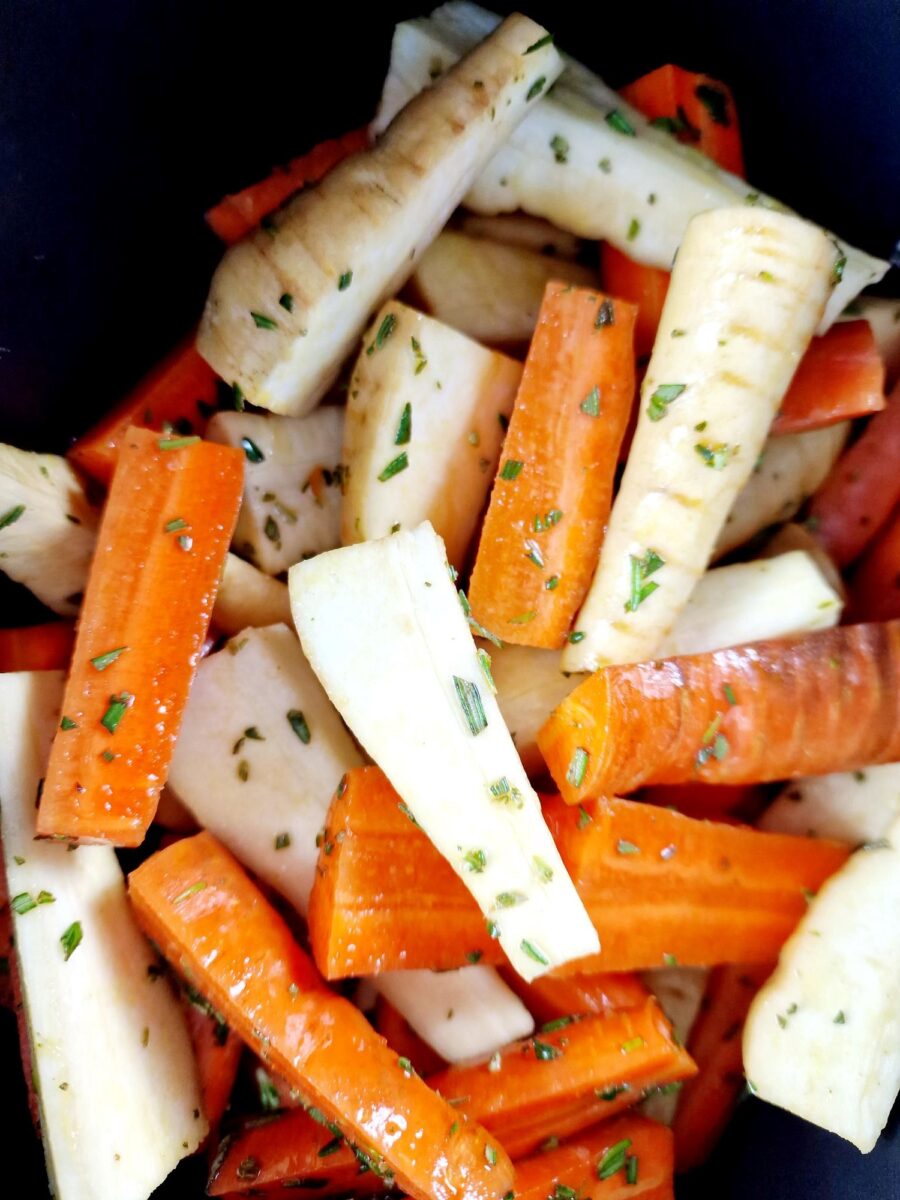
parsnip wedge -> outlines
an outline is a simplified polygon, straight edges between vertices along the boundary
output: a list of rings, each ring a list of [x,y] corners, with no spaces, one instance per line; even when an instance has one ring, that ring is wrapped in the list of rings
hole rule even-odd
[[[213,621],[217,630],[229,636],[236,634],[246,628],[278,624],[292,625],[287,585],[267,575],[236,555],[228,553],[214,606]]]
[[[861,295],[849,307],[845,315],[850,319],[864,318],[871,327],[879,352],[884,360],[886,371],[886,391],[890,390],[894,383],[900,376],[900,298]]]
[[[465,200],[466,207],[484,215],[523,210],[584,238],[609,241],[631,257],[658,268],[669,269],[690,220],[700,212],[744,203],[777,208],[782,207],[663,131],[657,129],[584,66],[563,55],[566,69],[551,93],[535,107],[481,173]],[[395,30],[390,67],[373,130],[378,133],[410,98],[427,86],[437,70],[446,69],[495,27],[501,18],[473,3],[457,2],[442,5],[428,17],[400,23]],[[884,276],[888,264],[850,246],[840,247],[846,263],[832,293],[820,328],[824,330],[862,288]]]
[[[746,208],[717,209],[692,219],[681,245],[642,389],[637,429],[593,583],[576,622],[577,634],[563,652],[564,670],[581,671],[651,658],[676,621],[708,563],[734,500],[749,478],[797,364],[811,338],[828,294],[834,248],[820,229],[785,214]]]
[[[547,770],[537,744],[537,733],[553,711],[577,685],[580,680],[563,675],[560,665],[560,654],[554,650],[506,644],[501,648],[487,647],[492,659],[492,673],[497,689],[497,700],[504,720],[510,732],[523,765],[531,777]]]
[[[352,731],[386,774],[421,827],[468,887],[515,969],[527,980],[597,949],[598,938],[560,858],[503,720],[450,575],[443,544],[426,522],[416,530],[334,551],[291,568],[289,579],[293,615],[307,658]]]
[[[542,219],[522,213],[513,213],[494,216],[484,216],[476,214],[463,214],[459,221],[459,231],[469,236],[532,251],[560,260],[577,261],[584,244],[582,240]]]
[[[531,250],[449,230],[441,233],[425,253],[410,281],[410,290],[418,305],[446,324],[480,342],[490,345],[516,348],[531,340],[546,285],[550,280],[559,280],[585,287],[598,287],[598,273],[577,263],[551,258]]]
[[[198,822],[222,841],[238,858],[287,899],[301,914],[306,912],[318,854],[316,842],[332,796],[344,772],[363,760],[304,657],[294,632],[282,624],[244,631],[218,652],[203,659],[198,668],[170,770],[169,785]]]
[[[420,970],[386,972],[372,978],[372,984],[407,1021],[416,1033],[443,1058],[452,1064],[486,1058],[504,1045],[534,1033],[535,1023],[527,1008],[492,967],[472,966],[455,970],[439,972]]]
[[[874,842],[886,835],[889,828],[900,816],[900,763],[867,766],[864,770],[799,779],[791,782],[762,815],[757,823],[762,830],[842,840],[854,844]]]
[[[777,970],[755,998],[745,1025],[743,1045],[745,1069],[753,1091],[766,1100],[849,1140],[864,1153],[872,1151],[900,1088],[900,866],[900,820],[894,820],[885,837],[870,848],[859,850],[819,893],[781,953]]]
[[[492,483],[503,439],[503,422],[511,413],[523,367],[517,361],[484,348],[445,325],[393,300],[376,314],[374,329],[392,320],[392,333],[375,356],[361,352],[350,383],[343,454],[348,473],[342,516],[342,540],[345,545],[386,536],[398,528],[413,528],[428,519],[444,540],[450,562],[460,569]]]
[[[344,473],[340,462],[344,420],[343,409],[327,406],[303,418],[272,417],[242,412],[218,413],[208,422],[207,439],[245,450],[244,494],[232,544],[264,572],[275,576],[302,558],[339,545],[341,493]]]
[[[133,920],[116,854],[109,847],[81,846],[75,854],[59,843],[35,840],[35,799],[59,715],[64,680],[60,672],[0,674],[0,782],[3,851],[13,914],[15,944],[43,1142],[52,1193],[61,1200],[146,1200],[184,1156],[195,1151],[207,1132],[192,1049],[180,1005],[165,979],[157,978],[154,955]]]
[[[642,980],[656,997],[666,1016],[672,1024],[673,1033],[679,1045],[686,1045],[701,1008],[709,973],[707,968],[672,966],[641,973]],[[668,1125],[672,1123],[679,1100],[678,1090],[663,1089],[649,1096],[640,1107],[645,1116]]]
[[[0,443],[0,568],[13,579],[29,588],[45,604],[60,615],[71,616],[77,614],[95,542],[98,515],[89,503],[78,479],[65,459],[55,455],[31,453]]]
[[[770,438],[763,448],[746,483],[736,498],[718,536],[713,557],[718,558],[746,542],[756,534],[774,524],[790,520],[826,478],[846,443],[851,427],[850,422],[843,422],[822,429]]]
[[[375,146],[341,162],[316,187],[298,194],[269,224],[227,252],[213,279],[198,337],[198,350],[224,379],[237,382],[252,403],[295,417],[309,411],[329,387],[373,310],[400,288],[486,163],[561,70],[561,61],[543,27],[517,13],[505,21],[451,71],[403,110]]]

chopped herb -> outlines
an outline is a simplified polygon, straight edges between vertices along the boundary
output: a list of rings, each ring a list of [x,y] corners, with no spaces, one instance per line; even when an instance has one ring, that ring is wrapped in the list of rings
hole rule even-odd
[[[416,360],[416,364],[414,374],[418,375],[426,368],[428,361],[422,350],[419,342],[415,337],[411,337],[411,346]]]
[[[492,797],[497,802],[509,805],[519,809],[523,807],[524,802],[521,791],[510,783],[508,777],[504,776],[489,785],[489,789]]]
[[[492,674],[491,665],[491,659],[489,653],[484,649],[479,647],[476,651],[476,655],[483,675],[487,684],[492,694],[497,694],[497,688]]]
[[[274,840],[274,848],[277,851],[290,847],[291,843],[291,835],[287,832],[277,834]]]
[[[625,1084],[615,1085],[607,1089],[594,1091],[598,1098],[608,1102],[613,1100],[621,1094],[630,1090],[630,1085]]]
[[[197,444],[201,441],[200,436],[183,436],[185,437],[167,438],[160,438],[157,443],[159,449],[164,451],[175,450]]]
[[[532,1044],[535,1056],[539,1061],[552,1061],[562,1056],[562,1052],[558,1047],[534,1038]]]
[[[508,459],[504,464],[500,472],[500,478],[504,480],[511,481],[516,479],[522,471],[524,464],[521,460]]]
[[[664,131],[674,136],[683,131],[683,124],[677,117],[665,116],[660,116],[654,118],[649,121],[650,126]]]
[[[553,44],[554,35],[549,33],[530,45],[524,52],[525,55],[531,54],[547,45]]]
[[[394,440],[395,445],[404,445],[410,443],[412,422],[411,403],[407,402],[402,410]]]
[[[149,1044],[150,1036],[150,1028],[145,1026],[142,1032],[141,1042],[142,1046],[146,1048]],[[67,953],[66,958],[70,957]]]
[[[484,1153],[485,1159],[490,1166],[496,1165],[498,1157],[496,1149],[492,1146],[486,1143]]]
[[[578,813],[577,826],[579,830],[583,830],[593,819],[583,805],[578,805]]]
[[[194,895],[204,890],[207,886],[206,881],[200,880],[191,885],[172,900],[174,905],[179,905]]]
[[[774,275],[771,272],[764,270],[758,272],[758,278],[763,281],[768,283],[772,283],[775,279]]]
[[[723,692],[727,703],[731,706],[735,706],[737,702],[734,692],[730,684],[726,683],[723,687]]]
[[[573,787],[579,788],[584,780],[590,756],[588,751],[582,747],[577,747],[573,753],[566,771],[566,780]]]
[[[134,699],[133,695],[124,691],[119,694],[110,696],[108,706],[100,722],[111,734],[115,732],[127,709]]]
[[[488,723],[479,690],[476,684],[453,674],[453,682],[457,697],[470,732],[473,736],[477,736],[486,728]]]
[[[470,872],[478,874],[483,872],[486,866],[486,855],[484,851],[480,849],[474,849],[467,852],[463,855],[463,861]]]
[[[254,441],[247,437],[240,438],[240,444],[248,461],[254,464],[258,464],[264,460],[264,455]]]
[[[278,524],[273,517],[268,515],[264,524],[263,531],[268,540],[280,546],[280,530]]]
[[[37,903],[29,893],[21,893],[11,898],[9,905],[13,912],[19,915],[23,915],[31,911],[37,907]]]
[[[546,83],[546,77],[540,76],[531,85],[526,95],[526,101],[530,101],[538,96],[543,90]]]
[[[391,335],[396,327],[397,323],[397,317],[392,313],[387,313],[383,319],[378,329],[373,341],[367,349],[367,355],[371,356],[376,350],[380,350]]]
[[[586,636],[585,632],[576,630],[571,632],[567,635],[567,641],[571,644],[577,644],[584,640]]]
[[[401,800],[398,803],[398,807],[403,814],[410,820],[412,824],[417,826],[418,823],[414,815],[405,802]]]
[[[638,1182],[639,1159],[636,1155],[631,1154],[627,1156],[625,1169],[626,1183],[633,1186]]]
[[[594,321],[594,328],[602,328],[606,326],[612,326],[615,322],[615,309],[612,299],[606,298],[600,303],[597,314]]]
[[[646,1043],[644,1038],[640,1036],[635,1037],[627,1040],[621,1044],[620,1049],[623,1054],[628,1054],[643,1047]]]
[[[636,133],[635,129],[624,115],[617,110],[613,110],[606,114],[605,119],[608,125],[618,132],[628,136],[635,137]]]
[[[605,157],[599,160],[598,165],[599,169],[603,172],[609,174],[612,168],[611,160],[607,157]]]
[[[631,596],[624,606],[626,612],[635,612],[641,604],[658,589],[659,585],[656,581],[647,582],[650,576],[665,565],[665,561],[652,549],[648,549],[643,558],[639,558],[633,555],[630,556],[631,570]]]
[[[836,286],[842,281],[847,262],[847,256],[835,242],[838,253],[833,265],[829,281],[832,287]]]
[[[164,526],[164,532],[168,533],[177,532],[188,527],[188,523],[184,519],[179,517],[167,522]]]
[[[564,163],[568,162],[569,145],[568,141],[560,135],[556,134],[550,139],[550,146],[554,153],[554,158],[557,163]]]
[[[27,860],[23,857],[18,855],[14,855],[14,860],[17,865],[24,865]]]
[[[551,882],[554,876],[554,870],[544,859],[536,855],[531,859],[540,880],[547,883]]]
[[[257,328],[269,330],[273,330],[277,329],[277,322],[264,314],[251,310],[250,314]]]
[[[231,391],[232,403],[235,410],[240,412],[244,411],[245,403],[245,396],[239,384],[235,381],[231,387]]]
[[[712,446],[706,443],[697,443],[694,447],[695,452],[700,456],[706,466],[715,470],[723,470],[728,464],[729,460],[737,451],[737,447],[731,447],[725,443],[719,443]]]
[[[248,760],[242,760],[238,763],[236,772],[240,781],[244,782],[248,781],[250,773],[250,768]]]
[[[5,512],[0,518],[0,530],[4,529],[19,520],[26,510],[26,505],[19,504]]]
[[[415,1073],[409,1058],[400,1056],[397,1061],[398,1065],[405,1074],[409,1076]]]
[[[338,286],[338,290],[341,291],[347,290],[351,285],[353,278],[353,272],[351,268],[339,275]]]
[[[580,404],[580,411],[592,417],[598,417],[600,414],[600,391],[595,385]]]
[[[695,94],[707,110],[713,122],[727,128],[730,124],[728,113],[728,99],[726,94],[722,89],[709,84],[702,83],[696,87]]]
[[[663,953],[663,962],[666,967],[674,967],[678,965],[677,955],[669,953]]]
[[[547,580],[544,585],[546,590],[555,590],[559,584],[559,576],[554,575]]]
[[[534,961],[545,966],[549,966],[549,960],[543,952],[531,942],[527,939],[523,939],[520,944],[521,950]]]
[[[126,645],[118,648],[111,650],[90,660],[91,664],[99,671],[103,671],[110,665],[115,662],[122,653],[129,649]]]
[[[544,566],[544,559],[540,547],[535,539],[529,538],[525,540],[526,553],[525,557],[541,570]]]
[[[551,1135],[539,1146],[540,1152],[545,1153],[558,1148],[559,1144],[559,1137],[556,1135]]]
[[[656,388],[650,399],[647,410],[648,415],[652,421],[657,422],[666,416],[668,406],[678,398],[686,389],[687,384],[673,383],[671,384],[663,384]]]
[[[616,848],[618,854],[629,856],[640,854],[640,849],[636,844],[624,839],[619,839]]]
[[[833,1023],[838,1025],[842,1025],[846,1023],[846,1019],[844,1011],[840,1010],[836,1015],[834,1019]]]
[[[627,241],[634,241],[639,234],[641,227],[640,221],[636,218],[632,218],[629,224],[627,235]]]
[[[569,1025],[577,1022],[582,1019],[580,1015],[563,1016],[545,1023],[541,1027],[540,1032],[545,1033],[554,1032]]]
[[[503,909],[518,906],[519,904],[527,902],[528,897],[520,892],[503,892],[498,894],[495,899],[496,907]]]
[[[466,957],[468,962],[472,964],[477,964],[483,956],[483,952],[480,950],[467,952]]]
[[[610,1147],[598,1161],[596,1167],[597,1178],[602,1181],[610,1178],[624,1168],[626,1164],[626,1155],[632,1144],[631,1139],[625,1138]]]
[[[409,467],[408,453],[404,451],[395,458],[381,471],[377,477],[379,481],[385,482]]]
[[[79,727],[77,723],[67,716],[62,716],[60,723],[60,729],[64,731],[68,731]]]
[[[306,745],[309,745],[311,741],[311,732],[308,724],[302,711],[293,709],[286,714],[287,720],[296,736]]]

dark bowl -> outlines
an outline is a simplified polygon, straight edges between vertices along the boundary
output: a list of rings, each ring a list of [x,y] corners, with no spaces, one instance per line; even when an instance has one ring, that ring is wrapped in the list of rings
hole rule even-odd
[[[272,0],[240,11],[206,0],[5,0],[0,7],[0,178],[0,440],[60,451],[187,331],[199,313],[220,248],[201,220],[205,207],[325,137],[359,126],[371,116],[388,58],[392,24],[417,9],[388,2],[363,11]],[[889,256],[900,231],[900,114],[895,96],[900,30],[897,0],[712,0],[593,6],[540,0],[525,9],[556,32],[558,41],[616,85],[670,60],[726,79],[735,91],[745,137],[749,179],[870,251]],[[842,1141],[756,1101],[744,1101],[710,1164],[679,1183],[679,1196],[787,1200],[895,1200],[900,1192],[898,1119],[867,1158]],[[47,1194],[42,1159],[28,1119],[12,1018],[0,1013],[0,1064],[8,1099],[0,1140],[9,1183],[24,1197]],[[0,585],[0,624],[13,625],[40,618],[42,609],[19,588]],[[186,1163],[157,1194],[170,1200],[202,1196],[202,1163]]]

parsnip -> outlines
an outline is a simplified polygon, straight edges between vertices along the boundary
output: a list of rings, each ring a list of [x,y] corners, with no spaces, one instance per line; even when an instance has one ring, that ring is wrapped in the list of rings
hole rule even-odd
[[[476,340],[490,345],[513,346],[528,342],[534,330],[546,283],[556,279],[588,287],[597,287],[597,273],[580,264],[552,258],[534,251],[449,230],[442,233],[426,251],[410,281],[411,292],[418,304],[444,323]]]
[[[29,588],[45,604],[60,615],[71,616],[77,613],[95,543],[98,515],[89,503],[78,479],[65,459],[54,455],[31,453],[0,443],[0,568],[13,579]]]
[[[265,228],[228,250],[214,277],[198,337],[198,350],[224,379],[237,382],[250,402],[294,417],[309,411],[327,390],[374,309],[398,291],[485,164],[561,70],[561,61],[541,26],[519,14],[510,17],[456,67],[401,112],[375,146],[340,163],[314,188],[298,194]]]
[[[537,745],[537,733],[555,707],[572,691],[579,681],[561,674],[559,652],[552,650],[506,644],[500,650],[487,645],[492,661],[492,673],[497,689],[497,699],[503,719],[508,727],[525,770],[533,777],[547,770]]]
[[[3,854],[12,904],[14,935],[30,1051],[33,1085],[39,1102],[42,1138],[52,1193],[61,1200],[147,1200],[181,1158],[197,1149],[207,1131],[191,1044],[179,1003],[165,980],[154,975],[155,956],[133,921],[116,855],[109,847],[81,846],[75,854],[55,841],[35,841],[35,798],[58,720],[63,684],[61,672],[0,674],[0,783]]]
[[[458,222],[460,231],[469,236],[536,252],[557,259],[574,261],[578,259],[583,245],[582,240],[542,219],[522,213],[488,216],[464,213]]]
[[[275,576],[302,558],[339,545],[341,491],[345,474],[340,463],[344,416],[341,408],[327,406],[304,418],[271,417],[241,412],[218,413],[208,422],[206,438],[245,450],[244,494],[232,544],[264,572]]]
[[[535,1022],[523,1003],[500,977],[493,967],[472,966],[456,970],[439,972],[420,970],[387,972],[372,978],[373,985],[407,1021],[416,1033],[447,1062],[456,1063],[482,1059],[511,1042],[534,1033]]]
[[[779,527],[775,534],[760,549],[760,558],[775,558],[794,551],[800,551],[811,558],[831,589],[845,602],[847,597],[847,590],[839,570],[833,560],[823,546],[803,524],[792,522]]]
[[[713,557],[718,558],[743,544],[756,534],[774,524],[790,520],[826,478],[846,443],[851,427],[850,422],[842,422],[826,428],[772,438],[767,441],[754,466],[751,475],[735,500],[717,539]]]
[[[295,634],[283,624],[243,631],[220,651],[203,659],[199,665],[172,762],[168,785],[203,827],[211,831],[245,864],[305,915],[318,853],[316,841],[333,794],[344,772],[363,761],[303,656]]]
[[[900,816],[900,764],[893,763],[867,767],[863,770],[795,780],[789,783],[756,823],[762,830],[842,840],[854,844],[877,841]]]
[[[582,637],[565,647],[563,668],[578,672],[652,657],[676,621],[708,563],[731,506],[748,479],[797,364],[811,338],[828,294],[834,249],[822,231],[791,216],[757,209],[717,209],[692,219],[681,246],[642,389],[638,425],[594,580],[575,625]]]
[[[745,1026],[743,1044],[745,1069],[753,1091],[759,1096],[849,1140],[865,1153],[873,1148],[900,1088],[900,866],[900,820],[894,820],[883,840],[854,854],[838,874],[825,884],[782,951],[777,969],[755,998]]]
[[[511,413],[522,370],[520,363],[484,348],[445,325],[392,300],[375,317],[374,328],[393,320],[393,332],[376,355],[360,354],[350,383],[345,431],[344,458],[348,473],[342,516],[342,540],[344,545],[385,536],[398,528],[413,528],[428,519],[444,540],[449,560],[460,569],[493,480],[503,439],[503,422]]]
[[[890,390],[894,383],[900,376],[900,299],[875,296],[861,295],[849,306],[844,315],[849,319],[866,319],[870,325],[879,351],[885,362],[886,374],[886,390]]]
[[[597,949],[598,937],[564,867],[500,713],[450,576],[442,543],[427,522],[415,530],[327,553],[290,569],[289,582],[293,614],[306,655],[339,711],[370,755],[379,763],[427,836],[451,864],[479,904],[514,968],[527,980]]]
[[[656,997],[665,1014],[672,1024],[674,1034],[679,1044],[686,1045],[692,1029],[699,1013],[706,987],[709,973],[707,968],[672,966],[641,973],[643,981]],[[679,1095],[677,1090],[664,1089],[645,1100],[641,1108],[644,1115],[668,1125],[672,1122],[678,1103]]]
[[[267,575],[236,555],[229,553],[226,557],[222,577],[216,597],[213,619],[216,629],[227,635],[233,635],[248,627],[257,627],[282,623],[292,625],[287,585]]]
[[[690,219],[702,211],[744,203],[782,207],[655,127],[588,69],[564,55],[566,70],[552,91],[527,117],[483,170],[464,203],[480,214],[497,214],[521,209],[585,238],[610,241],[635,260],[669,270]],[[473,3],[446,3],[426,18],[403,22],[396,27],[390,65],[374,130],[381,131],[401,106],[495,27],[500,18]],[[840,252],[847,257],[842,276],[832,292],[820,329],[825,329],[862,288],[884,276],[888,264],[844,244]]]

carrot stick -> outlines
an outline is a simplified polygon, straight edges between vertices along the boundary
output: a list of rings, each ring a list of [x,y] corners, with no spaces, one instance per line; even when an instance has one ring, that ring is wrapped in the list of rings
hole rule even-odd
[[[217,405],[217,377],[195,350],[193,333],[153,370],[109,413],[74,443],[68,452],[68,458],[78,469],[105,486],[110,483],[124,438],[131,426],[160,430],[170,427],[177,436],[202,433],[209,414]]]
[[[741,1034],[749,1007],[756,993],[771,972],[771,965],[732,965],[717,968],[711,973],[699,1014],[690,1035],[689,1048],[699,1067],[699,1074],[686,1082],[681,1092],[673,1124],[678,1171],[685,1171],[705,1161],[722,1132],[744,1086]]]
[[[693,781],[738,785],[847,770],[900,759],[900,622],[841,627],[692,656],[605,668],[590,676],[561,703],[538,733],[539,747],[566,803],[575,804],[591,796],[622,794],[647,784],[672,784]]]
[[[241,497],[243,457],[239,451],[194,439],[171,437],[133,428],[126,436],[98,534],[97,549],[83,602],[71,670],[65,690],[61,722],[52,749],[37,821],[38,835],[139,846],[154,814],[208,624]]]
[[[394,1180],[418,1200],[456,1195],[467,1200],[501,1196],[512,1184],[512,1166],[502,1149],[476,1124],[453,1127],[454,1113],[371,1028],[357,1008],[325,988],[312,963],[293,938],[287,926],[230,854],[208,833],[184,839],[146,860],[129,878],[129,891],[139,921],[168,960],[189,976],[233,1030],[331,1122],[337,1123],[377,1175]]]
[[[527,984],[516,972],[507,969],[501,972],[504,979],[520,997],[537,1021],[542,1024],[573,1014],[600,1014],[619,1009],[639,1007],[650,994],[637,975],[626,973],[605,973],[566,976],[545,975]]]
[[[0,630],[0,672],[36,671],[64,668],[68,665],[74,643],[74,624],[68,621],[56,621],[39,625]]]
[[[369,141],[366,127],[334,139],[322,142],[304,155],[292,160],[284,167],[278,167],[265,179],[234,194],[228,195],[205,214],[206,221],[221,240],[230,245],[247,234],[298,190],[307,185],[318,181],[335,165],[350,154],[365,148]]]
[[[645,803],[672,808],[685,815],[698,819],[723,820],[729,817],[735,817],[746,823],[754,821],[768,801],[766,790],[753,785],[743,786],[714,785],[692,782],[679,785],[644,788],[636,798]]]
[[[888,399],[886,408],[871,419],[859,439],[845,451],[811,502],[807,526],[839,567],[844,567],[858,557],[882,527],[900,500],[900,472],[896,469],[900,456],[900,383],[897,383]]]
[[[900,506],[897,507],[878,536],[859,561],[854,573],[851,587],[850,618],[859,621],[890,621],[900,618]]]
[[[885,368],[870,325],[864,320],[837,323],[824,335],[813,339],[799,365],[771,428],[771,435],[795,433],[827,426],[848,419],[870,415],[884,409]]]
[[[602,243],[600,249],[602,286],[607,294],[629,302],[637,307],[634,332],[634,350],[639,360],[650,354],[652,349],[669,284],[670,272],[634,261],[610,243]]]
[[[588,290],[551,282],[547,286],[509,426],[471,580],[468,598],[476,619],[510,643],[560,649],[593,577],[609,516],[618,451],[634,400],[633,337],[635,310],[631,304],[611,301]]]
[[[443,1068],[446,1064],[439,1054],[428,1045],[412,1028],[407,1020],[390,1003],[384,996],[378,995],[375,1017],[375,1027],[395,1052],[410,1061],[418,1074],[425,1076]]]
[[[589,1195],[595,1200],[661,1200],[672,1197],[673,1155],[673,1134],[666,1126],[633,1114],[627,1114],[589,1130],[560,1146],[519,1162],[516,1169],[516,1200],[542,1200]]]
[[[197,1064],[204,1110],[211,1131],[217,1129],[228,1106],[237,1075],[243,1046],[239,1038],[213,1014],[198,1006],[197,1000],[186,995],[183,1006]]]

